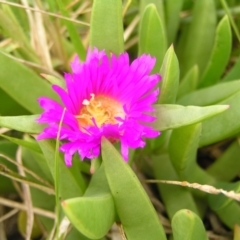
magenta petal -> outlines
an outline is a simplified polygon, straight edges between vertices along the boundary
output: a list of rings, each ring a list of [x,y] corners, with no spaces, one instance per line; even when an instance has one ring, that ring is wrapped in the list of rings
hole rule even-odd
[[[101,147],[101,138],[104,137],[112,141],[120,141],[121,145],[121,153],[125,161],[127,161],[129,148],[143,148],[145,145],[145,139],[158,137],[160,133],[146,124],[155,121],[153,104],[157,101],[159,93],[158,84],[161,78],[158,74],[150,74],[155,64],[155,58],[145,54],[136,59],[130,64],[128,53],[123,53],[118,56],[113,54],[109,57],[104,50],[100,51],[96,48],[91,49],[89,48],[85,62],[81,62],[76,56],[71,64],[72,72],[64,75],[66,82],[66,89],[63,89],[58,86],[53,86],[53,90],[58,94],[62,102],[62,105],[46,97],[42,97],[38,100],[40,105],[44,111],[37,121],[48,125],[38,137],[38,140],[50,138],[56,139],[60,122],[64,109],[66,109],[62,124],[60,135],[60,140],[64,140],[59,149],[64,153],[65,162],[67,166],[72,166],[72,156],[76,153],[80,155],[82,159],[92,159],[100,155]],[[99,116],[101,116],[101,102],[96,102],[93,108],[91,101],[101,101],[100,98],[111,99],[115,101],[109,101],[108,110],[117,108],[118,112],[117,115],[114,110],[113,123],[105,122],[98,125],[98,117],[95,118],[96,105],[100,108]],[[86,119],[86,108],[90,116],[91,122],[86,121],[88,125],[82,122],[82,118]],[[115,102],[119,104],[111,106],[109,105]]]

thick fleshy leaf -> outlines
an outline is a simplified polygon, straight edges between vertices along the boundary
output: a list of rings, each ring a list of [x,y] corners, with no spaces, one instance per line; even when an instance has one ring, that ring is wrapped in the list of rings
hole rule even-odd
[[[224,152],[221,156],[214,161],[207,169],[207,172],[212,176],[219,180],[224,181],[230,181],[232,180],[239,174],[240,170],[240,160],[239,162],[240,156],[240,152],[239,143],[235,140]]]
[[[208,197],[208,202],[211,209],[216,213],[223,223],[225,223],[229,228],[233,229],[235,224],[236,224],[240,225],[240,208],[239,203],[232,199],[220,194],[218,195],[211,195],[211,193]],[[220,182],[219,182],[214,185],[218,189],[223,189],[226,191],[233,191],[239,194],[240,190],[240,183],[238,182],[231,183],[227,182],[226,183]]]
[[[24,165],[28,168],[37,173],[40,177],[48,182],[52,185],[54,184],[53,178],[47,162],[42,153],[38,153],[29,149],[25,148],[24,147],[22,151],[23,161]]]
[[[166,37],[164,33],[164,28],[158,13],[155,5],[153,4],[149,4],[146,8],[143,14],[140,24],[139,45],[139,55],[146,53],[151,55],[152,56],[156,57],[156,63],[154,67],[153,72],[159,72],[167,47]]]
[[[10,96],[17,102],[26,109],[33,113],[40,113],[41,109],[37,101],[39,97],[44,95],[53,99],[58,100],[57,95],[52,90],[50,85],[31,70],[23,65],[1,53],[0,54],[0,64],[1,68],[0,75],[0,87]]]
[[[182,105],[192,105],[203,106],[212,105],[220,102],[228,98],[238,92],[240,88],[240,80],[235,80],[237,81],[233,81],[225,83],[221,83],[213,86],[198,90],[183,96],[177,102]]]
[[[83,197],[69,199],[62,202],[62,206],[65,213],[71,222],[78,230],[91,239],[99,239],[107,234],[113,223],[115,219],[115,210],[113,198],[110,192],[105,174],[103,164],[93,176],[90,184],[85,193]]]
[[[201,123],[198,123],[173,130],[169,144],[169,153],[171,161],[177,173],[181,180],[185,180],[191,182],[196,182],[202,184],[210,184],[214,182],[214,179],[198,166],[196,161],[197,151],[199,143],[199,139],[201,134]],[[201,191],[197,193],[201,196]]]
[[[16,150],[17,150],[17,146],[14,144],[13,143],[2,140],[1,142],[0,140],[0,153],[5,155],[13,159],[15,158]],[[1,181],[0,188],[0,194],[4,194],[15,193],[16,191],[16,190],[11,179],[4,176],[0,175],[0,183]],[[4,158],[5,157],[0,157],[0,163],[2,166],[6,166],[9,169],[16,171],[16,166],[11,163]]]
[[[174,240],[202,240],[208,240],[208,237],[202,221],[196,214],[191,211],[187,209],[183,209],[183,210],[178,211],[174,216],[172,220],[172,225]]]
[[[240,56],[238,56],[238,58],[236,62],[233,67],[229,70],[223,78],[222,81],[227,82],[227,81],[231,81],[235,80],[240,79]]]
[[[75,228],[72,228],[71,230],[66,237],[65,240],[74,240],[78,239],[85,240],[89,240],[89,238],[85,236],[81,233]],[[101,239],[98,240],[107,240],[105,237]]]
[[[189,190],[180,186],[176,186],[172,185],[159,183],[157,185],[164,203],[164,205],[168,214],[168,215],[172,220],[172,218],[177,211],[182,209],[187,208],[197,214],[199,214],[199,209],[198,209],[193,197]],[[168,154],[162,154],[160,155],[151,157],[152,163],[153,163],[153,167],[154,175],[156,179],[165,180],[171,180],[180,181],[180,180],[176,172],[173,167]],[[177,198],[175,197],[178,196]]]
[[[214,0],[202,0],[200,1],[194,1],[194,7],[192,13],[192,20],[190,24],[189,29],[182,36],[177,47],[177,51],[179,59],[181,72],[182,76],[186,74],[186,72],[196,64],[198,65],[200,74],[204,70],[209,59],[214,40],[215,31],[216,25],[216,13]]]
[[[117,213],[119,217],[125,233],[128,239],[133,239],[144,240],[148,239],[155,240],[165,240],[166,238],[164,231],[157,214],[150,201],[145,191],[141,185],[137,177],[129,166],[124,161],[118,152],[108,140],[104,139],[102,141],[102,156],[104,164],[105,171],[111,192],[113,196],[116,208]]]
[[[12,142],[20,146],[25,147],[39,153],[41,153],[41,149],[40,148],[36,142],[26,140],[15,138],[0,134],[0,136],[6,139],[7,139]]]
[[[85,190],[86,186],[86,185],[85,181],[81,173],[79,173],[79,166],[77,161],[74,161],[74,162],[72,167],[68,167],[66,166],[63,158],[63,154],[59,154],[59,168],[60,182],[58,182],[59,186],[60,195],[61,199],[65,199],[82,196]],[[55,142],[51,140],[42,140],[38,142],[41,149],[45,157],[50,170],[52,174],[53,178],[55,178],[55,167],[54,163],[55,151]]]
[[[20,55],[24,56],[25,59],[32,62],[39,63],[39,60],[36,53],[32,47],[30,41],[29,41],[26,29],[29,26],[24,25],[23,23],[19,21],[14,13],[15,12],[16,14],[16,9],[15,9],[10,6],[6,4],[2,4],[1,6],[0,13],[0,25],[1,31],[4,35],[5,37],[7,36],[19,45],[19,49],[17,50]]]
[[[240,113],[239,109],[240,101],[240,91],[232,96],[220,103],[223,104],[229,104],[230,106],[229,110],[226,112],[218,116],[214,116],[213,118],[209,119],[203,123],[202,135],[200,141],[200,146],[204,146],[220,141],[229,137],[235,136],[240,130],[240,121],[237,120],[240,119]]]
[[[226,67],[229,60],[230,55],[232,46],[232,40],[231,29],[228,17],[226,15],[220,22],[218,26],[216,31],[216,35],[214,44],[208,64],[206,68],[200,81],[200,87],[204,87],[212,85],[219,81],[221,76],[223,73]]]
[[[200,122],[216,115],[223,112],[229,108],[229,105],[220,105],[204,107],[190,106],[185,107],[180,105],[167,104],[164,104],[160,105],[155,105],[155,112],[157,119],[152,125],[153,125],[155,129],[162,131],[176,128]]]
[[[65,79],[64,81],[62,78],[58,78],[55,76],[50,75],[46,74],[41,74],[41,76],[45,78],[45,79],[51,83],[51,85],[56,85],[60,86],[60,87],[65,89],[66,87]]]
[[[180,83],[178,91],[177,98],[181,98],[180,97],[185,95],[189,93],[194,91],[197,87],[198,81],[198,77],[199,73],[197,65],[195,65],[189,70],[183,78],[181,82]]]
[[[26,115],[28,116],[4,117],[0,117],[0,126],[16,130],[23,132],[30,133],[38,133],[42,132],[43,128],[43,125],[37,123],[36,119],[39,118],[39,115]]]
[[[6,93],[1,88],[0,90],[0,102],[5,104],[1,104],[0,107],[0,116],[12,116],[25,115],[29,114],[29,111],[28,111],[20,105]]]
[[[116,54],[120,54],[124,51],[123,38],[123,34],[122,11],[122,0],[110,0],[106,3],[105,1],[97,1],[99,0],[93,2],[93,5],[91,13],[91,17],[90,40],[90,44],[92,47],[96,47],[101,50],[104,49],[109,53],[112,52]]]
[[[240,239],[240,226],[236,224],[234,226],[234,239],[232,240],[236,240]]]
[[[173,0],[167,0],[166,2],[165,0],[166,12],[166,28],[168,39],[168,41],[170,44],[174,42],[175,38],[178,28],[180,21],[180,14],[184,0],[177,0],[179,1]]]
[[[71,40],[78,55],[81,60],[85,60],[86,54],[86,52],[84,48],[83,44],[79,35],[78,30],[73,23],[67,20],[64,21],[70,36]],[[62,0],[57,0],[58,5],[63,16],[67,17],[71,16],[70,15],[66,9],[66,8],[64,5],[64,1]]]
[[[164,25],[165,20],[164,9],[164,5],[163,0],[141,0],[140,3],[140,16],[142,17],[144,13],[145,9],[147,6],[147,5],[151,4],[155,5],[158,13],[163,24]]]
[[[161,68],[160,73],[162,77],[162,81],[160,82],[160,86],[161,92],[159,96],[158,103],[164,104],[168,104],[175,103],[179,84],[179,65],[177,57],[174,51],[173,45],[171,45],[171,46],[166,53]]]

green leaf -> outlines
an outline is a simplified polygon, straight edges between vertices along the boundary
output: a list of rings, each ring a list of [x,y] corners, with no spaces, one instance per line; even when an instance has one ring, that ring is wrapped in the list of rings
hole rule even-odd
[[[164,5],[163,0],[141,0],[140,3],[140,13],[141,19],[143,15],[146,7],[147,7],[147,5],[151,4],[155,5],[156,8],[159,16],[160,16],[161,21],[163,24],[163,26],[165,26],[165,22],[164,9]]]
[[[108,53],[112,52],[116,54],[120,54],[124,51],[123,36],[122,10],[122,0],[110,0],[107,2],[95,0],[93,3],[91,15],[90,41],[90,47],[96,47],[99,49],[105,49]]]
[[[60,175],[59,190],[61,199],[65,199],[82,196],[86,188],[86,184],[84,179],[81,173],[79,173],[78,163],[77,161],[73,161],[73,166],[68,168],[65,164],[62,153],[61,156],[59,153],[59,171]],[[54,162],[55,150],[55,145],[54,141],[48,140],[42,140],[38,142],[41,149],[45,157],[50,170],[52,174],[53,178],[55,178]]]
[[[52,185],[54,184],[53,178],[47,162],[42,153],[38,153],[34,151],[32,151],[24,147],[22,153],[24,166],[25,166],[30,169],[34,172],[38,174],[40,177],[48,182]],[[31,176],[29,175],[29,177],[33,177]]]
[[[89,238],[88,238],[81,233],[75,228],[72,228],[66,237],[65,240],[74,240],[78,239],[83,240],[89,240]],[[101,240],[108,240],[104,238],[104,239],[102,238]]]
[[[172,219],[172,218],[177,211],[186,208],[198,214],[200,212],[199,211],[195,202],[192,195],[189,190],[180,186],[176,186],[172,185],[159,183],[160,184],[157,184],[159,190],[167,212],[169,217]],[[160,155],[151,157],[155,179],[180,181],[178,176],[176,172],[173,167],[168,154],[162,154]],[[178,196],[177,198],[175,197]]]
[[[224,83],[222,83],[209,87],[195,91],[184,96],[178,100],[178,104],[185,105],[192,105],[203,106],[212,105],[220,102],[226,99],[235,94],[239,91],[240,87],[240,79],[235,81]]]
[[[6,93],[0,87],[0,102],[3,103],[4,101],[4,104],[1,104],[0,107],[0,115],[3,116],[10,116],[25,115],[29,114],[29,111],[28,111],[20,105]],[[14,112],[13,110],[14,108]]]
[[[44,96],[49,97],[58,101],[58,97],[51,88],[51,86],[30,69],[10,58],[0,52],[0,64],[1,68],[0,75],[0,87],[10,96],[17,102],[26,109],[33,113],[40,113],[41,109],[37,101],[40,96]]]
[[[216,25],[216,12],[215,7],[214,0],[203,0],[199,1],[195,1],[193,10],[192,15],[192,21],[186,34],[182,36],[184,44],[178,47],[177,53],[180,52],[182,53],[178,54],[180,64],[181,74],[185,75],[187,71],[191,68],[196,64],[198,65],[200,74],[204,70],[209,59],[211,51],[213,45],[215,29]],[[178,48],[181,47],[181,49]]]
[[[202,134],[200,141],[200,146],[204,146],[220,141],[229,137],[235,136],[240,130],[240,121],[237,120],[240,119],[240,113],[239,109],[240,101],[240,92],[236,93],[236,94],[221,102],[221,104],[229,104],[230,106],[229,110],[226,112],[218,116],[212,117],[214,118],[209,119],[203,123],[203,127]]]
[[[240,207],[238,202],[223,195],[214,195],[210,194],[208,197],[208,202],[209,206],[218,216],[225,225],[232,229],[233,229],[234,225],[236,224],[240,225],[240,217],[239,219],[240,213]],[[240,185],[239,181],[237,182],[232,183],[226,182],[228,183],[219,182],[213,186],[219,189],[223,189],[226,191],[233,191],[239,194],[240,190]]]
[[[191,182],[196,182],[202,184],[210,184],[214,182],[214,179],[198,166],[196,161],[197,151],[199,143],[199,139],[201,134],[201,123],[198,123],[173,130],[170,140],[169,145],[169,153],[171,161],[177,173],[181,180],[185,180]],[[200,191],[198,194],[201,195]]]
[[[236,224],[234,226],[234,239],[232,240],[239,240],[240,238],[240,226]]]
[[[155,112],[157,120],[152,124],[155,129],[162,131],[176,128],[200,122],[220,113],[221,113],[229,108],[229,105],[220,105],[204,107],[190,106],[185,107],[180,105],[167,104],[163,104],[161,105],[155,105]]]
[[[150,201],[146,193],[132,170],[124,161],[120,155],[111,143],[108,140],[104,139],[102,141],[102,156],[104,164],[105,171],[110,189],[114,199],[117,212],[125,232],[128,239],[147,240],[145,239],[157,240],[161,239],[162,240],[166,239],[164,231],[157,214]]]
[[[13,159],[15,158],[17,147],[16,145],[6,141],[0,141],[0,153],[5,155]],[[3,194],[15,193],[16,191],[16,190],[11,179],[4,176],[0,175],[0,183],[1,181],[0,188],[0,193]],[[11,163],[4,158],[2,157],[0,157],[0,164],[5,166],[9,169],[16,171],[16,166]]]
[[[173,0],[167,0],[166,2],[165,0],[166,12],[166,28],[167,32],[168,40],[169,43],[173,43],[175,39],[176,33],[177,33],[180,21],[180,14],[184,0],[177,0],[179,1]]]
[[[42,124],[38,124],[36,120],[39,116],[40,115],[26,115],[28,116],[4,117],[0,117],[0,126],[28,133],[39,133],[43,130],[43,126]]]
[[[64,20],[64,22],[66,26],[69,33],[70,37],[75,49],[78,54],[79,58],[84,61],[86,56],[86,52],[84,48],[83,44],[81,40],[77,29],[72,22],[68,21],[69,20]],[[71,16],[70,15],[66,9],[64,5],[63,0],[57,0],[58,5],[63,16],[67,17]]]
[[[230,55],[232,46],[232,40],[231,29],[229,21],[227,16],[225,16],[220,22],[218,26],[216,31],[216,35],[214,44],[208,64],[204,72],[201,80],[200,81],[200,87],[204,87],[208,86],[213,85],[217,82],[218,82],[226,67],[229,60]]]
[[[160,93],[158,102],[162,104],[168,104],[175,103],[179,84],[179,65],[178,60],[173,48],[172,44],[166,53],[161,68],[160,73],[163,78],[160,84],[161,93],[160,91]]]
[[[199,71],[197,65],[194,65],[186,74],[183,78],[181,82],[180,83],[178,91],[177,98],[179,98],[189,93],[194,91],[197,88],[198,80]]]
[[[164,29],[163,24],[161,21],[155,5],[153,4],[149,4],[146,8],[141,19],[140,25],[139,42],[139,55],[144,54],[149,54],[152,56],[156,57],[156,63],[154,67],[153,72],[159,72],[167,47],[166,37],[164,33]]]
[[[9,37],[17,43],[20,47],[18,50],[19,53],[24,56],[24,58],[30,61],[37,63],[39,63],[39,59],[38,58],[35,51],[33,49],[27,36],[26,31],[24,31],[23,27],[19,20],[14,14],[11,8],[11,7],[6,4],[1,4],[2,9],[0,9],[0,24],[1,30],[5,35],[5,36]]]
[[[45,79],[51,83],[51,85],[56,85],[60,86],[60,87],[65,89],[66,88],[66,84],[64,80],[65,79],[55,77],[55,76],[50,75],[46,74],[43,74],[42,72],[41,76],[45,78]]]
[[[174,216],[172,220],[172,225],[174,240],[202,240],[208,240],[208,237],[202,221],[201,220],[196,214],[189,210],[185,209],[178,211]]]
[[[115,219],[115,211],[114,202],[108,186],[107,180],[104,172],[104,168],[102,165],[94,174],[92,178],[91,182],[85,193],[83,197],[69,199],[62,202],[62,206],[65,213],[71,222],[78,230],[91,239],[98,239],[102,237],[107,234],[113,223]]]
[[[222,81],[231,81],[235,80],[240,79],[240,56],[239,56],[236,62],[233,67],[229,70],[223,78]]]
[[[41,153],[41,149],[39,147],[36,142],[26,140],[15,138],[0,134],[0,136],[20,146],[22,146],[32,150],[36,152]]]
[[[240,155],[240,151],[239,144],[236,140],[223,152],[223,154],[218,158],[208,167],[207,172],[212,176],[219,180],[224,181],[230,181],[234,179],[238,174],[240,170],[240,160],[239,162]]]

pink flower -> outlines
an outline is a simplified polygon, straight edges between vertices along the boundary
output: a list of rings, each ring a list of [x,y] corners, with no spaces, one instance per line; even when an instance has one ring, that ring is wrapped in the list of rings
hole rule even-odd
[[[89,50],[87,57],[86,62],[81,63],[77,56],[71,65],[72,73],[65,73],[66,86],[66,90],[56,85],[53,86],[54,91],[59,95],[62,101],[62,105],[48,98],[44,97],[39,98],[39,104],[44,110],[37,122],[49,125],[38,137],[38,139],[56,138],[58,133],[59,123],[65,107],[65,113],[63,118],[63,122],[60,134],[60,139],[64,141],[59,150],[64,151],[66,165],[70,166],[72,163],[72,155],[77,151],[82,159],[87,158],[91,159],[96,157],[100,154],[101,144],[101,139],[103,136],[113,142],[120,141],[121,145],[121,152],[123,157],[127,162],[128,156],[128,148],[136,148],[145,146],[144,139],[157,137],[160,133],[148,125],[156,119],[153,115],[154,111],[153,104],[157,100],[159,93],[157,85],[160,80],[160,76],[156,74],[149,75],[155,64],[155,59],[147,55],[142,55],[130,64],[128,53],[123,53],[118,57],[113,54],[109,57],[104,51],[98,51],[95,47],[93,51]]]

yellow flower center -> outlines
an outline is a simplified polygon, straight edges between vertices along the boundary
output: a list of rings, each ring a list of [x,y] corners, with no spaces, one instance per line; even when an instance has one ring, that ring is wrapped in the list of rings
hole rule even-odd
[[[92,120],[94,118],[96,123],[98,127],[102,126],[104,124],[115,124],[119,122],[114,118],[119,117],[123,118],[125,115],[124,111],[121,104],[113,99],[109,97],[102,95],[95,96],[94,94],[89,94],[91,95],[91,99],[90,100],[84,99],[82,103],[84,105],[81,110],[79,114],[80,115],[75,116],[77,119],[80,128],[84,128],[88,126],[93,126],[94,124]]]

